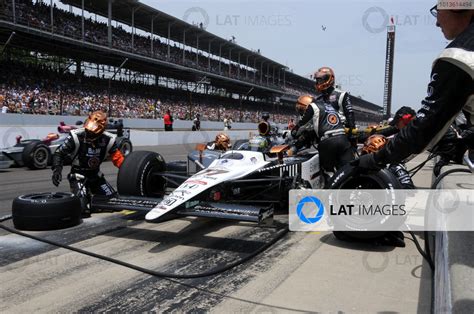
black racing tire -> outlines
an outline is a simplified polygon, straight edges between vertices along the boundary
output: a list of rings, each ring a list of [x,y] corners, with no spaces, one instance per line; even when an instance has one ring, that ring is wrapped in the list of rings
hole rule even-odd
[[[22,160],[25,166],[33,170],[46,168],[50,162],[51,158],[51,150],[47,145],[40,141],[34,141],[27,144],[24,148],[22,155]]]
[[[133,146],[130,140],[124,138],[120,140],[117,146],[118,146],[118,148],[124,156],[128,156],[132,151],[133,153]]]
[[[178,173],[182,174],[187,173],[187,161],[174,161],[166,163],[166,168],[168,172]]]
[[[335,174],[330,183],[329,189],[343,189],[347,190],[364,189],[402,189],[403,187],[395,176],[386,168],[374,173],[365,173],[354,175],[354,169],[351,169],[352,166],[347,165]],[[334,234],[339,240],[356,239],[365,240],[378,238],[386,234],[389,231],[335,231]],[[334,181],[334,177],[338,177],[338,174],[344,174],[339,179]],[[350,228],[352,226],[345,226]]]
[[[233,150],[243,150],[248,149],[248,140],[236,140],[232,147]]]
[[[12,211],[12,217],[15,228],[22,230],[39,231],[54,230],[72,227],[78,225],[82,222],[81,215],[81,204],[79,198],[73,194],[61,192],[53,193],[36,193],[19,196],[13,200]]]
[[[162,177],[153,173],[166,172],[166,163],[164,159],[159,153],[146,151],[137,151],[129,154],[125,159],[119,170],[117,181],[117,188],[120,195],[151,197],[163,197],[166,189],[166,180]]]

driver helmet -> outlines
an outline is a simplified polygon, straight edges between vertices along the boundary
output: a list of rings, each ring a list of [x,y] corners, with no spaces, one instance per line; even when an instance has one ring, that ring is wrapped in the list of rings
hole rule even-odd
[[[298,98],[297,102],[295,107],[298,114],[303,115],[306,110],[308,107],[313,101],[313,97],[309,95],[303,95]]]
[[[269,146],[269,144],[266,138],[262,136],[258,135],[260,136],[256,136],[249,140],[249,147],[251,151],[258,151],[263,152],[267,150]]]
[[[105,113],[101,111],[93,111],[89,116],[85,122],[84,127],[86,131],[86,135],[88,139],[94,139],[100,136],[105,131],[107,124],[107,117]]]
[[[335,76],[334,72],[331,68],[327,67],[323,67],[319,69],[314,73],[314,77],[316,81],[316,83],[315,87],[318,92],[323,92],[330,88],[334,86],[335,82]]]
[[[380,134],[376,134],[371,136],[366,140],[362,149],[362,154],[367,154],[374,153],[378,151],[385,146],[388,141],[386,137]]]
[[[258,126],[259,135],[262,136],[268,136],[270,133],[271,128],[269,123],[265,121],[263,121],[259,123]]]
[[[225,151],[231,147],[230,139],[229,136],[223,133],[221,133],[217,135],[215,139],[215,149],[221,150]]]

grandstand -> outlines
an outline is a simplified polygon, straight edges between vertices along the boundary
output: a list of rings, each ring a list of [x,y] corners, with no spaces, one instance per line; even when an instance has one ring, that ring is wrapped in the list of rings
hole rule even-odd
[[[8,73],[0,76],[5,100],[14,106],[10,111],[50,114],[82,114],[92,109],[102,109],[117,117],[159,118],[168,106],[179,118],[190,119],[198,112],[205,112],[204,119],[221,120],[226,115],[237,121],[255,121],[262,110],[271,111],[276,121],[285,122],[294,114],[293,106],[297,96],[304,93],[314,93],[314,81],[293,73],[285,66],[249,49],[210,33],[198,25],[189,24],[135,0],[64,0],[60,2],[76,9],[63,10],[42,1],[22,0],[0,0],[0,43],[6,43],[1,67],[9,69]],[[361,99],[355,98],[356,119],[365,122],[378,122],[380,118],[380,108]],[[84,12],[91,16],[86,19]]]

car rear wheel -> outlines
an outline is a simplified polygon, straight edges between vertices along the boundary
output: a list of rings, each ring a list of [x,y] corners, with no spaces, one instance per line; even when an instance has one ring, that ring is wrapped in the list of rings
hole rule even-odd
[[[79,198],[71,193],[51,193],[38,193],[23,195],[18,197],[13,200],[12,211],[12,217],[15,228],[23,230],[39,231],[61,229],[71,227],[78,225],[82,222],[81,217],[81,204]]]
[[[48,146],[43,143],[44,142],[38,141],[34,141],[27,144],[24,149],[22,153],[22,158],[24,165],[33,170],[38,169],[43,169],[47,167],[51,157],[51,152]]]

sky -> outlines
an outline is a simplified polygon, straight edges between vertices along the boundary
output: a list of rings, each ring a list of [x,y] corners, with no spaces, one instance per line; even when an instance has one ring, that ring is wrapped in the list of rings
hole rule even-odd
[[[448,43],[428,10],[437,2],[433,0],[414,1],[404,0],[361,1],[347,0],[261,0],[257,1],[213,0],[188,1],[184,0],[141,0],[141,2],[188,22],[202,22],[207,25],[207,31],[227,39],[234,35],[238,44],[249,49],[260,49],[262,54],[293,69],[294,73],[304,76],[308,76],[321,66],[330,66],[335,70],[337,82],[346,90],[356,96],[360,95],[378,105],[382,105],[384,81],[386,42],[386,32],[385,28],[389,15],[394,17],[396,32],[392,106],[392,112],[402,106],[411,106],[417,109],[421,106],[421,100],[425,97],[432,63]]]
[[[335,70],[337,83],[350,93],[382,106],[384,81],[386,42],[386,27],[390,16],[394,17],[396,32],[392,106],[392,113],[402,106],[410,106],[416,109],[421,108],[421,100],[425,97],[432,63],[448,43],[435,23],[435,19],[428,11],[435,4],[436,0],[382,0],[374,1],[360,0],[260,0],[256,1],[218,0],[139,0],[143,3],[190,23],[204,23],[206,30],[226,39],[235,36],[237,44],[249,49],[260,50],[263,55],[289,67],[295,73],[307,77],[321,66],[330,66]]]

